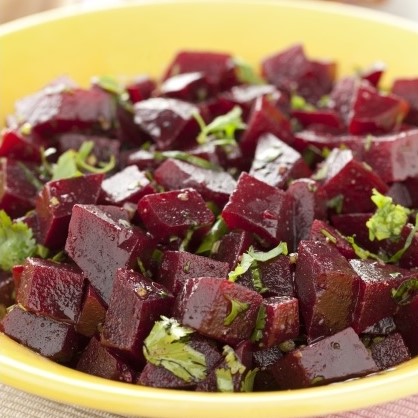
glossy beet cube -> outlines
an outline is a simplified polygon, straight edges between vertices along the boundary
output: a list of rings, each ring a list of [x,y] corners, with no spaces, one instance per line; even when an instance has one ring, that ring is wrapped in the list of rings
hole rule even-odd
[[[0,160],[0,208],[6,211],[13,219],[23,215],[33,208],[36,195],[37,189],[31,180],[32,176],[36,181],[37,175],[35,170],[36,166],[32,163],[18,161],[4,158]]]
[[[41,147],[46,144],[41,140],[31,135],[24,135],[17,130],[11,129],[6,129],[1,133],[0,142],[0,157],[6,157],[13,160],[25,161],[37,163],[41,163]]]
[[[398,365],[401,363],[411,359],[411,356],[407,347],[402,337],[399,333],[395,333],[385,337],[380,341],[372,343],[370,348],[372,357],[379,369],[380,370],[385,370]]]
[[[367,82],[362,82],[355,93],[348,125],[349,133],[359,135],[376,134],[390,131],[400,124],[406,115],[409,109],[409,105],[407,101],[393,94],[382,94]]]
[[[270,133],[289,145],[292,145],[293,139],[291,132],[290,122],[286,115],[279,110],[266,96],[262,96],[257,98],[248,117],[247,127],[240,139],[239,144],[244,156],[253,156],[260,136],[266,133]]]
[[[50,359],[60,363],[66,363],[71,360],[79,346],[79,337],[75,331],[73,325],[58,321],[26,311],[16,304],[7,314],[0,323],[0,330],[14,340]]]
[[[103,301],[108,305],[116,271],[119,267],[131,268],[137,265],[138,256],[145,265],[152,253],[154,246],[153,240],[140,229],[130,225],[126,211],[118,207],[112,206],[74,205],[65,250],[81,269],[90,282],[98,292]]]
[[[373,64],[366,68],[360,71],[360,77],[364,80],[368,81],[371,85],[377,88],[380,80],[386,69],[386,65],[384,63],[380,62],[374,62]]]
[[[292,181],[288,188],[288,193],[293,196],[295,202],[294,217],[295,215],[296,242],[308,238],[310,230],[315,219],[326,219],[327,215],[327,209],[326,205],[327,201],[327,197],[324,191],[320,188],[318,183],[314,180],[305,178],[302,178]]]
[[[163,78],[165,80],[179,74],[199,72],[204,74],[210,86],[218,91],[226,89],[237,83],[233,58],[230,54],[224,53],[204,51],[179,51],[167,68]]]
[[[204,232],[211,226],[214,221],[214,215],[206,205],[200,194],[193,189],[183,189],[179,190],[166,192],[144,196],[138,203],[138,212],[141,218],[148,230],[153,236],[162,241],[166,241],[175,236],[176,237],[184,238],[189,230]]]
[[[128,202],[136,203],[144,196],[148,194],[155,193],[155,189],[150,180],[144,172],[139,170],[137,166],[131,165],[126,167],[117,173],[105,179],[101,185],[102,193],[101,199],[104,203],[112,205],[123,205],[123,203]]]
[[[292,196],[283,191],[255,178],[244,172],[239,177],[236,189],[231,195],[229,200],[222,212],[222,216],[229,228],[234,229],[239,228],[256,234],[269,245],[276,245],[281,241],[286,241],[290,249],[293,249],[294,237],[294,200]]]
[[[413,276],[413,273],[396,266],[387,264],[383,265],[375,261],[367,260],[359,260],[355,259],[350,261],[350,265],[360,278],[360,288],[357,303],[353,315],[352,327],[357,333],[362,332],[369,326],[384,318],[394,314],[397,306],[395,301],[392,297],[391,290],[397,288],[407,279]]]
[[[169,98],[150,98],[150,99],[138,102],[134,106],[134,120],[144,134],[148,135],[156,145],[158,149],[164,150],[171,149],[184,149],[196,143],[195,139],[199,131],[199,126],[193,115],[199,109],[192,104],[187,102]]]
[[[105,346],[114,349],[133,364],[143,365],[145,361],[142,351],[142,345],[144,340],[148,335],[154,324],[162,315],[171,316],[171,310],[174,299],[165,287],[146,278],[133,270],[118,269],[116,275],[108,308],[101,332],[101,343]]]
[[[98,331],[99,325],[103,323],[106,312],[106,308],[105,304],[98,294],[91,285],[88,284],[85,290],[81,309],[75,327],[76,331],[80,334],[89,337],[91,337]]]
[[[216,260],[228,263],[229,270],[233,270],[238,263],[241,255],[242,254],[247,251],[253,242],[253,235],[247,231],[241,230],[235,230],[229,232],[223,236],[219,242],[219,244],[213,254],[213,258]]]
[[[165,251],[159,271],[158,281],[162,284],[175,295],[179,292],[188,278],[207,277],[216,277],[226,279],[229,271],[229,267],[227,263],[210,259],[210,258],[197,255],[184,251]]]
[[[321,181],[322,180],[321,190],[327,195],[329,200],[334,199],[341,199],[340,207],[336,211],[339,213],[370,212],[375,210],[375,206],[370,198],[372,194],[372,190],[375,189],[384,194],[388,190],[387,186],[378,175],[373,172],[369,167],[354,158],[352,151],[346,150],[334,149],[327,158],[323,164],[322,168],[317,173],[316,178]]]
[[[298,248],[298,259],[295,274],[295,281],[300,310],[305,324],[307,335],[311,341],[333,334],[346,328],[351,325],[351,318],[357,299],[359,284],[359,278],[343,255],[331,244],[312,241],[301,241]]]
[[[399,97],[401,97],[407,101],[410,107],[405,119],[405,122],[414,125],[418,125],[418,78],[411,78],[407,79],[401,78],[403,79],[396,79],[392,86],[391,92]]]
[[[323,385],[356,377],[360,377],[378,371],[378,368],[368,351],[352,328],[347,328],[318,342],[300,349],[297,349],[287,354],[270,367],[270,370],[276,379],[281,389],[294,389],[313,386]]]
[[[259,343],[261,347],[270,348],[288,340],[296,338],[299,334],[299,318],[298,299],[286,296],[275,296],[263,300],[262,305],[265,309],[266,316],[265,321],[265,325],[262,331],[262,337]]]
[[[259,370],[256,375],[253,389],[255,392],[264,391],[278,390],[280,389],[275,380],[268,368],[278,361],[283,355],[278,346],[272,346],[274,347],[253,351],[253,363]]]
[[[16,297],[17,301],[23,308],[36,314],[71,323],[75,323],[80,313],[83,295],[84,285],[84,278],[80,270],[73,266],[61,263],[57,263],[47,260],[32,258],[28,258],[24,264],[19,286]]]
[[[147,75],[138,75],[124,87],[128,93],[130,101],[134,103],[150,98],[153,92],[156,88],[156,82]]]
[[[272,134],[264,134],[258,140],[254,158],[249,174],[256,178],[265,182],[271,185],[282,189],[286,189],[290,182],[295,179],[303,177],[310,177],[311,171],[303,159],[300,153]]]
[[[321,125],[325,127],[333,128],[335,130],[342,130],[343,124],[341,119],[339,113],[332,109],[325,109],[305,110],[293,110],[292,115],[303,127],[307,127],[311,125]]]
[[[112,380],[133,383],[135,374],[134,370],[122,359],[109,349],[101,345],[100,341],[97,336],[93,336],[85,349],[81,355],[76,366],[76,369],[94,376],[97,376]]]
[[[240,285],[221,278],[205,277],[187,279],[182,289],[176,297],[174,309],[174,316],[184,325],[194,328],[201,334],[232,345],[249,338],[255,325],[258,309],[262,301],[261,295]],[[233,303],[239,303],[240,309],[234,309]]]
[[[394,317],[397,329],[402,336],[412,356],[416,356],[418,353],[418,295],[416,295],[411,298],[410,302],[404,305],[400,306],[398,311]]]
[[[196,382],[187,382],[176,376],[168,370],[161,366],[157,366],[151,363],[147,363],[141,373],[137,381],[137,383],[144,386],[177,389],[182,389],[193,390],[196,386]],[[215,343],[209,339],[199,336],[196,334],[192,334],[188,343],[188,345],[195,350],[204,354],[206,362],[206,370],[207,374],[221,361],[222,357]]]
[[[178,190],[182,188],[193,188],[202,196],[205,201],[212,201],[219,207],[223,207],[228,200],[230,195],[235,190],[236,182],[230,174],[224,171],[217,171],[196,166],[186,162],[173,159],[168,159],[160,165],[154,173],[155,180],[167,190]]]
[[[74,204],[95,204],[99,197],[103,178],[103,174],[92,174],[83,176],[51,181],[45,184],[41,190],[36,200],[36,210],[41,236],[41,243],[49,248],[62,248],[65,244],[67,237],[69,224]]]

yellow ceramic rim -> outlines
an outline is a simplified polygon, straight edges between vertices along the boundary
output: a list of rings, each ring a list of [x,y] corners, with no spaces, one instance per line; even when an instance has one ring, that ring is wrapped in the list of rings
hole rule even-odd
[[[81,373],[49,361],[18,344],[0,333],[0,381],[25,391],[52,399],[59,402],[74,404],[120,414],[155,417],[204,418],[239,416],[243,417],[260,416],[267,418],[289,417],[315,415],[364,407],[397,399],[417,393],[418,369],[418,357],[391,371],[365,378],[323,387],[288,391],[244,394],[198,393],[149,388],[110,381]],[[189,5],[197,8],[197,3],[209,7],[216,4],[223,6],[237,4],[259,7],[264,6],[317,11],[336,16],[344,15],[367,22],[373,22],[392,27],[417,35],[417,51],[418,49],[418,25],[403,19],[372,11],[341,5],[304,0],[294,1],[265,0],[229,1],[216,0],[212,1],[188,1],[150,0],[103,8],[74,6],[29,17],[0,26],[0,41],[24,29],[63,19],[75,17],[80,14],[107,13],[125,8],[138,7],[158,7],[162,5]]]

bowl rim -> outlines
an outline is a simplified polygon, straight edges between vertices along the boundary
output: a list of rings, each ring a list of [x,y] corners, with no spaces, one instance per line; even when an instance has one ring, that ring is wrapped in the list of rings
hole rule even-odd
[[[253,409],[256,415],[262,405],[268,407],[272,417],[287,416],[308,416],[310,409],[315,407],[315,413],[327,413],[347,410],[346,403],[351,400],[355,408],[386,402],[417,393],[418,389],[405,386],[406,381],[418,380],[418,358],[393,370],[369,377],[316,388],[301,389],[289,391],[248,393],[244,394],[210,393],[200,393],[143,387],[122,383],[84,374],[49,361],[0,333],[0,381],[27,392],[64,403],[76,403],[81,406],[92,407],[92,401],[96,402],[96,409],[116,413],[126,413],[127,408],[130,413],[141,408],[141,414],[152,417],[170,416],[167,409],[155,411],[149,402],[168,402],[171,409],[176,409],[178,416],[189,417],[188,409],[195,411],[204,404],[207,411],[202,411],[202,418],[208,416],[227,417],[227,411],[233,409],[241,411]],[[78,4],[40,13],[0,25],[0,38],[21,30],[50,22],[86,14],[110,11],[116,9],[150,6],[155,7],[166,4],[176,4],[183,5],[200,3],[205,4],[244,3],[250,5],[275,5],[294,9],[313,10],[331,14],[343,14],[358,19],[378,22],[386,25],[395,26],[418,34],[418,23],[383,12],[344,4],[331,3],[315,0],[231,0],[137,0],[127,3],[101,6],[96,4],[87,6]],[[123,402],[111,404],[107,397],[112,398],[117,394],[123,397]],[[303,405],[302,411],[294,411],[294,402]],[[31,365],[24,362],[26,356],[32,360]],[[285,413],[275,409],[279,404]],[[327,405],[323,405],[325,396]]]

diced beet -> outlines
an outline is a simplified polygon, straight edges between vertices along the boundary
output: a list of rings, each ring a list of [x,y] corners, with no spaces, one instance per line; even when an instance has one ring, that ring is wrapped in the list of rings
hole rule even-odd
[[[350,76],[342,78],[336,82],[330,94],[330,104],[331,108],[337,111],[345,125],[348,125],[354,99],[356,91],[358,90],[361,81],[356,77]]]
[[[293,137],[291,133],[290,122],[286,115],[279,110],[269,99],[267,96],[261,96],[256,99],[248,118],[247,127],[241,137],[239,144],[242,151],[245,156],[252,156],[254,153],[259,139],[262,134],[271,133],[287,144],[292,145],[293,141]]]
[[[386,337],[381,341],[372,343],[370,348],[372,357],[379,369],[380,370],[385,370],[398,365],[401,363],[411,359],[411,356],[407,347],[402,337],[399,333],[395,333]]]
[[[129,224],[126,211],[118,207],[110,206],[74,205],[65,249],[68,254],[82,270],[103,299],[108,305],[116,271],[119,267],[131,268],[137,265],[137,257],[141,259],[142,263],[146,264],[153,251],[154,241],[140,229]]]
[[[138,167],[140,171],[145,170],[153,171],[162,163],[156,159],[154,152],[146,150],[140,149],[136,149],[132,150],[126,150],[121,153],[121,166],[124,167],[134,165]]]
[[[41,163],[41,148],[45,143],[32,135],[24,135],[16,130],[10,129],[6,129],[1,133],[0,142],[0,157],[6,157],[13,160],[26,161],[37,163]]]
[[[409,349],[412,356],[416,356],[418,353],[418,295],[414,295],[408,304],[400,306],[398,311],[394,317],[397,329],[402,336],[405,342]]]
[[[123,203],[128,202],[136,203],[144,196],[148,194],[155,193],[155,189],[144,172],[139,170],[137,166],[131,165],[126,167],[117,173],[105,179],[101,185],[102,193],[101,199],[104,203],[112,205],[123,205]]]
[[[182,289],[176,298],[174,309],[174,315],[184,325],[192,327],[202,334],[220,341],[233,345],[249,338],[255,325],[258,309],[262,301],[261,295],[240,285],[221,278],[204,277],[187,279]],[[236,316],[234,318],[233,301],[242,304],[242,312],[235,311]]]
[[[188,72],[190,73],[185,73],[174,75],[164,80],[160,87],[158,92],[160,96],[182,100],[195,103],[201,102],[208,99],[213,93],[214,87],[208,82],[204,73],[200,72]]]
[[[295,278],[296,290],[299,301],[299,305],[306,328],[307,335],[311,341],[333,334],[346,328],[351,325],[351,316],[356,303],[360,280],[347,261],[332,244],[312,241],[301,241],[298,248],[298,260],[296,265]]]
[[[70,361],[78,348],[79,342],[79,337],[75,331],[73,325],[58,321],[26,311],[16,304],[7,314],[0,323],[0,330],[16,341],[50,359],[60,363],[66,363]]]
[[[411,277],[412,273],[396,266],[387,264],[383,265],[375,261],[354,259],[350,261],[350,265],[360,278],[360,284],[359,293],[356,306],[353,315],[352,327],[357,332],[362,332],[369,326],[384,318],[394,314],[397,306],[391,294],[391,290],[399,287],[402,282]]]
[[[396,330],[396,325],[394,321],[393,317],[387,317],[382,319],[374,324],[368,327],[364,330],[362,334],[366,335],[367,337],[382,336],[386,336],[392,333]]]
[[[167,190],[178,190],[182,188],[193,188],[202,196],[205,201],[212,201],[221,208],[225,205],[236,186],[236,182],[230,174],[224,171],[217,171],[196,166],[186,162],[173,159],[166,159],[157,169],[154,173],[155,180]]]
[[[313,222],[307,239],[314,241],[319,241],[327,243],[331,243],[335,245],[339,252],[347,259],[352,259],[357,257],[352,247],[341,233],[336,229],[324,221],[315,219]]]
[[[313,110],[296,110],[292,111],[292,116],[297,119],[300,124],[305,127],[312,125],[321,125],[339,130],[342,129],[342,122],[338,113],[331,109],[317,109]]]
[[[239,258],[243,253],[247,251],[253,242],[253,238],[252,234],[246,231],[242,230],[235,230],[229,232],[221,238],[218,247],[214,253],[213,256],[214,259],[220,261],[227,262],[229,266],[229,270],[233,270],[239,262]]]
[[[270,371],[268,370],[270,366],[277,362],[283,355],[278,346],[273,346],[273,347],[265,349],[258,350],[253,352],[253,360],[254,364],[259,370],[256,375],[253,390],[256,392],[260,391],[264,391],[279,390],[277,383],[274,378]]]
[[[196,388],[196,382],[187,382],[176,376],[168,370],[161,366],[157,366],[151,363],[147,363],[141,373],[137,381],[137,383],[144,386],[177,389],[186,389],[190,390]],[[222,357],[216,345],[210,340],[193,334],[187,344],[195,350],[204,354],[206,362],[206,373],[209,374],[214,367],[219,363]]]
[[[217,153],[219,160],[220,165],[222,166],[225,171],[227,171],[233,175],[239,175],[237,174],[243,171],[248,172],[250,168],[252,159],[250,156],[244,154],[239,145],[231,145],[227,147],[217,146]]]
[[[262,305],[265,309],[266,316],[265,319],[265,325],[262,331],[262,337],[259,343],[261,347],[270,348],[288,340],[296,338],[299,334],[299,316],[298,299],[287,296],[275,296],[263,300]]]
[[[352,151],[347,150],[333,149],[323,164],[322,168],[317,173],[318,179],[323,181],[320,189],[327,195],[329,200],[341,198],[341,204],[339,213],[370,212],[375,209],[374,204],[370,198],[372,194],[372,190],[375,189],[384,194],[388,189],[387,185],[382,180],[382,179],[363,163],[354,158]],[[320,175],[325,171],[324,176]]]
[[[374,213],[353,213],[351,214],[346,214],[336,215],[332,216],[332,223],[335,228],[345,236],[355,236],[355,242],[361,246],[373,252],[377,253],[379,248],[379,241],[375,241],[371,242],[369,239],[369,231],[366,225],[366,223]],[[350,258],[356,258],[355,256]]]
[[[36,202],[36,208],[41,236],[41,243],[49,248],[60,248],[64,246],[67,238],[69,224],[74,204],[95,204],[100,194],[101,186],[104,174],[91,174],[78,177],[51,181],[46,183],[38,195]]]
[[[195,143],[195,139],[199,131],[199,126],[193,114],[199,111],[197,107],[190,103],[170,98],[152,98],[147,100],[141,101],[135,104],[134,109],[135,114],[134,118],[135,122],[145,134],[149,135],[152,140],[160,150],[175,149],[184,149]]]
[[[350,378],[359,377],[378,371],[377,366],[368,351],[355,333],[351,328],[347,328],[318,342],[303,348],[295,350],[287,354],[276,362],[270,369],[277,381],[281,389],[294,389],[312,386],[324,385],[330,383],[345,380]]]
[[[206,205],[200,194],[193,189],[183,189],[179,190],[166,192],[144,196],[138,203],[138,212],[142,220],[151,234],[159,240],[167,241],[172,237],[177,237],[184,238],[190,229],[201,233],[206,231],[214,221],[214,215]]]
[[[15,290],[14,281],[12,275],[8,272],[1,271],[0,274],[0,321],[6,313],[7,308],[15,303],[14,290]]]
[[[283,191],[278,189],[243,172],[239,177],[236,189],[231,195],[229,201],[222,212],[222,216],[229,228],[234,229],[239,228],[256,234],[270,245],[277,245],[281,240],[286,242],[291,250],[294,244],[294,200],[292,196]]]
[[[235,65],[232,57],[230,54],[214,52],[200,51],[180,51],[169,65],[163,77],[163,80],[176,75],[185,73],[200,72],[204,74],[209,84],[215,89],[222,90],[230,88],[232,85],[237,84],[237,80],[235,72]]]
[[[404,187],[405,186],[408,191],[409,196],[411,200],[411,204],[410,207],[417,208],[418,208],[418,195],[415,190],[418,190],[418,176],[414,176],[416,177],[411,177],[406,179],[403,183]]]
[[[120,141],[101,136],[81,134],[82,133],[66,133],[60,135],[57,140],[59,153],[61,154],[70,149],[78,150],[84,142],[91,141],[95,144],[90,157],[94,156],[97,161],[102,162],[108,162],[113,155],[117,163],[119,160]]]
[[[170,316],[174,298],[165,287],[146,278],[133,270],[118,269],[115,278],[108,308],[101,332],[101,344],[115,350],[122,356],[134,364],[143,365],[145,361],[142,351],[142,343],[153,327],[155,321],[159,319],[161,315]]]
[[[37,191],[37,189],[30,179],[33,176],[36,180],[37,176],[35,169],[36,167],[33,163],[23,162],[2,158],[0,161],[0,208],[6,211],[13,219],[23,215],[34,207],[34,203]]]
[[[16,297],[17,302],[25,309],[36,314],[49,317],[58,320],[74,324],[79,316],[83,296],[84,282],[84,278],[80,270],[73,266],[41,259],[33,258],[28,258],[23,265],[24,267]]]
[[[405,207],[410,208],[412,207],[412,199],[411,194],[408,188],[404,183],[396,182],[391,184],[386,194],[386,195],[392,198],[394,204],[398,204]]]
[[[176,296],[183,286],[184,282],[189,278],[206,277],[216,277],[226,279],[229,271],[229,267],[227,263],[210,259],[210,258],[201,256],[183,251],[165,251],[159,272],[158,281],[168,289]]]
[[[93,336],[81,356],[76,366],[77,370],[96,376],[102,377],[107,379],[132,383],[134,379],[134,370],[114,353],[112,351],[101,345],[101,344],[97,336]]]
[[[360,76],[363,80],[367,80],[370,84],[376,88],[377,88],[380,80],[382,76],[386,69],[386,65],[384,63],[380,62],[375,62],[370,66],[360,71]]]
[[[125,144],[129,147],[137,147],[142,145],[147,142],[151,139],[147,132],[146,132],[140,128],[142,127],[135,122],[135,117],[134,106],[127,105],[122,101],[116,101],[116,136],[122,144]]]
[[[88,285],[85,291],[84,297],[81,308],[80,313],[75,326],[76,331],[80,334],[88,337],[92,337],[98,330],[99,325],[103,323],[105,317],[106,311],[106,307],[103,301],[91,285]]]
[[[405,117],[409,109],[409,105],[407,101],[393,94],[382,94],[367,82],[362,82],[360,86],[355,93],[354,100],[348,126],[349,133],[356,134],[376,134],[385,132],[389,132],[397,126]]]
[[[258,140],[254,158],[249,174],[256,178],[265,182],[271,185],[285,190],[292,180],[304,177],[310,177],[311,171],[303,159],[300,153],[272,134],[263,134]]]
[[[150,98],[153,92],[156,88],[156,82],[147,75],[141,75],[136,77],[125,86],[125,88],[128,93],[130,101],[134,103]]]
[[[405,122],[414,125],[418,125],[418,78],[402,78],[395,80],[392,86],[391,92],[399,97],[401,97],[406,100],[409,104],[410,108],[405,118]]]
[[[295,210],[294,210],[296,234],[296,243],[303,239],[307,239],[313,223],[315,219],[326,219],[327,215],[327,209],[326,205],[327,201],[327,197],[323,190],[319,188],[319,184],[314,180],[305,178],[301,178],[292,182],[288,188],[288,193],[293,196],[295,203]]]

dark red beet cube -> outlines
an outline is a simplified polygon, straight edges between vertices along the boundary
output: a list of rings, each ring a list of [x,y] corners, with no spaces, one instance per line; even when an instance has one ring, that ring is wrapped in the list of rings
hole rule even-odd
[[[339,115],[335,110],[329,109],[317,109],[313,110],[292,110],[292,116],[304,127],[312,125],[320,125],[338,130],[342,130],[343,124]]]
[[[303,159],[300,153],[272,134],[264,134],[258,140],[254,158],[249,174],[256,178],[261,180],[271,185],[282,189],[286,189],[290,182],[295,179],[303,177],[310,177],[311,171]]]
[[[84,278],[80,270],[73,266],[41,259],[32,258],[28,258],[23,266],[24,268],[16,297],[18,303],[22,305],[25,309],[34,313],[70,323],[75,323],[80,313],[83,295],[84,285]]]
[[[331,108],[337,111],[345,125],[348,125],[352,109],[352,105],[354,100],[354,97],[358,89],[361,82],[359,78],[352,76],[339,79],[335,84],[330,94],[330,102]]]
[[[41,163],[41,147],[46,144],[41,140],[31,135],[27,136],[22,134],[16,130],[10,129],[5,129],[2,133],[0,139],[0,157],[6,157],[13,160],[26,161],[37,163]]]
[[[138,256],[145,265],[153,252],[154,241],[140,229],[130,225],[126,211],[118,207],[112,206],[74,205],[65,249],[67,253],[83,271],[84,273],[106,304],[109,302],[116,270],[121,267],[130,268],[136,266]]]
[[[104,320],[106,312],[106,307],[103,301],[91,285],[88,285],[85,291],[84,297],[81,308],[80,313],[75,326],[76,331],[80,334],[88,337],[92,337],[98,330],[99,324],[102,324]]]
[[[287,354],[276,362],[270,369],[281,389],[294,389],[312,386],[324,385],[330,383],[345,380],[350,378],[359,377],[378,371],[378,368],[375,363],[370,354],[357,335],[350,327],[334,335],[328,337],[318,342],[300,349],[297,349]]]
[[[281,241],[286,241],[290,249],[293,249],[294,237],[294,200],[292,196],[283,191],[255,178],[245,172],[240,175],[235,191],[231,195],[229,201],[222,212],[222,216],[229,228],[234,229],[239,228],[256,234],[270,245],[276,245]]]
[[[6,313],[6,309],[10,306],[14,304],[15,300],[14,292],[15,290],[14,281],[12,275],[8,272],[4,272],[3,270],[0,274],[0,321]]]
[[[412,277],[413,273],[396,266],[387,264],[383,265],[375,261],[369,260],[359,260],[355,259],[350,261],[350,265],[360,278],[360,283],[359,293],[356,306],[353,315],[352,327],[358,333],[362,332],[369,326],[384,318],[394,314],[397,306],[391,294],[391,290],[397,288],[407,279]]]
[[[286,296],[275,296],[263,300],[262,305],[265,309],[266,315],[265,321],[265,326],[262,332],[262,337],[259,343],[261,347],[269,348],[277,345],[285,341],[296,338],[299,334],[299,318],[298,299]]]
[[[169,98],[152,98],[147,100],[141,101],[134,105],[134,121],[145,134],[149,136],[156,145],[158,149],[164,150],[171,149],[184,149],[196,143],[195,139],[199,131],[199,126],[193,115],[199,109],[194,105],[187,102]]]
[[[418,78],[410,78],[408,79],[396,79],[392,86],[391,92],[399,97],[401,97],[408,102],[410,107],[409,111],[406,116],[405,121],[407,123],[415,125],[418,125]]]
[[[133,364],[143,365],[145,361],[142,352],[142,345],[152,328],[155,321],[159,319],[161,315],[170,316],[174,298],[165,287],[146,278],[133,270],[118,269],[116,275],[109,304],[101,334],[101,343],[105,346],[114,349]]]
[[[110,350],[100,344],[99,338],[94,335],[81,355],[76,367],[77,370],[96,376],[102,377],[107,379],[132,383],[135,375],[134,370],[129,365]]]
[[[374,211],[375,207],[370,198],[373,188],[384,194],[388,189],[387,185],[382,180],[382,179],[363,163],[354,158],[352,151],[346,150],[334,149],[327,158],[324,163],[321,170],[317,172],[318,179],[323,181],[320,189],[327,195],[329,200],[337,198],[341,195],[341,213],[368,212]],[[326,172],[323,179],[320,175],[322,170]]]
[[[41,243],[49,248],[62,248],[65,244],[67,237],[69,224],[74,204],[95,204],[99,197],[103,178],[103,174],[92,174],[88,175],[47,182],[36,198],[36,209],[41,236]]]
[[[206,205],[201,195],[193,189],[184,189],[180,190],[165,192],[144,196],[138,203],[138,212],[142,220],[149,231],[153,236],[160,240],[166,241],[175,236],[177,237],[184,238],[190,229],[201,232],[205,232],[210,227],[214,221],[214,215]]]
[[[288,193],[293,196],[295,203],[294,216],[295,214],[296,242],[308,238],[310,230],[315,219],[326,219],[327,215],[327,209],[326,205],[327,201],[327,197],[324,191],[320,188],[318,183],[312,179],[302,178],[294,181],[288,186]]]
[[[136,77],[125,86],[125,88],[128,93],[131,102],[133,103],[150,98],[153,92],[156,88],[156,82],[147,75],[141,75]]]
[[[26,311],[16,304],[7,314],[0,323],[0,330],[14,340],[50,359],[60,363],[66,363],[71,360],[79,346],[79,338],[72,325]]]
[[[395,333],[383,338],[381,341],[373,343],[370,348],[372,357],[379,369],[380,370],[385,370],[392,367],[399,365],[401,363],[411,359],[411,356],[407,347],[402,337],[399,333]]]
[[[398,311],[394,317],[397,329],[400,333],[409,349],[412,356],[416,356],[418,353],[418,295],[415,295],[408,304],[399,307]]]
[[[33,208],[36,195],[37,189],[30,179],[32,176],[36,179],[35,165],[31,163],[24,163],[9,159],[0,159],[0,208],[6,211],[13,219],[23,215]]]
[[[361,71],[359,75],[360,75],[363,80],[367,80],[370,84],[376,88],[377,88],[380,80],[382,76],[386,69],[386,65],[384,63],[380,62],[375,62],[370,66],[362,70]]]
[[[295,274],[296,293],[299,299],[299,305],[306,328],[307,335],[311,341],[333,334],[346,328],[351,325],[351,316],[356,303],[359,286],[359,278],[343,255],[331,244],[313,241],[301,241],[298,248],[298,259]]]
[[[155,180],[167,190],[178,190],[182,188],[193,188],[202,196],[205,201],[212,201],[219,207],[223,207],[228,200],[230,195],[235,188],[236,182],[230,174],[224,171],[217,171],[195,166],[186,162],[173,159],[168,159],[158,167],[154,173]]]
[[[226,279],[229,271],[229,267],[227,263],[210,259],[210,258],[189,253],[185,251],[165,251],[159,272],[158,281],[162,284],[175,295],[181,290],[186,279],[190,278],[205,277],[216,277]]]
[[[101,200],[110,205],[123,205],[123,203],[128,202],[136,203],[144,196],[148,194],[155,193],[155,189],[144,172],[139,170],[137,166],[130,165],[117,173],[105,179],[102,184],[102,193]]]
[[[258,309],[262,301],[261,295],[240,285],[221,278],[205,277],[187,279],[182,289],[176,298],[174,309],[174,316],[184,325],[194,328],[201,334],[232,345],[249,338],[255,325]],[[239,303],[240,309],[233,309],[233,302]]]
[[[260,136],[266,133],[270,133],[289,145],[293,144],[293,137],[291,133],[290,122],[286,115],[279,110],[267,97],[263,96],[257,98],[248,117],[247,127],[240,139],[239,144],[244,156],[253,156]]]
[[[268,370],[270,366],[277,362],[283,355],[278,346],[273,346],[273,347],[265,349],[258,350],[253,352],[253,360],[254,364],[259,370],[256,375],[253,389],[255,392],[264,391],[278,390],[280,389],[276,381],[270,371]]]

